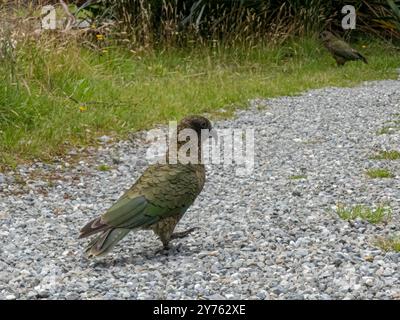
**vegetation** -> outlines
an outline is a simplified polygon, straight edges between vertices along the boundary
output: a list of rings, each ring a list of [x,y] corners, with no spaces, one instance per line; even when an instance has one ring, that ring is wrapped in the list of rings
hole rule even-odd
[[[386,126],[384,127],[379,130],[378,130],[377,134],[381,135],[388,134],[395,134],[397,132],[400,127],[394,126]]]
[[[257,42],[261,39],[266,39],[280,42],[293,35],[302,36],[325,29],[341,31],[342,9],[345,5],[353,5],[357,12],[357,27],[355,35],[366,34],[378,35],[384,38],[391,39],[400,37],[400,4],[393,0],[378,0],[373,2],[365,0],[291,0],[287,1],[257,0],[187,0],[183,1],[175,0],[107,0],[95,7],[99,19],[107,17],[117,17],[122,28],[130,34],[135,41],[148,45],[156,43],[180,45],[185,44],[190,40],[197,39],[205,42],[211,39],[235,42],[239,39],[244,40],[248,43]],[[92,7],[85,8],[90,11]]]
[[[396,160],[400,159],[400,152],[396,150],[384,151],[382,150],[372,157],[372,159],[377,160]]]
[[[376,245],[385,251],[389,251],[400,252],[400,237],[396,236],[398,237],[382,238],[381,238],[376,241]]]
[[[380,205],[375,208],[371,208],[364,205],[357,205],[350,207],[346,207],[341,204],[337,206],[336,211],[340,218],[346,220],[353,220],[359,218],[367,221],[374,224],[388,221],[391,217],[392,213],[390,208]]]
[[[371,179],[384,178],[392,178],[393,176],[393,175],[389,170],[385,169],[368,169],[366,173],[368,177],[373,178]]]
[[[305,179],[308,177],[305,175],[293,175],[288,178],[292,180],[298,180]]]
[[[324,28],[334,28],[341,19],[336,14],[341,1],[325,1],[323,6],[317,0],[276,2],[268,1],[148,1],[142,0],[94,1],[84,8],[79,0],[68,7],[77,20],[89,19],[90,27],[70,30],[37,30],[41,6],[50,1],[13,2],[2,0],[0,11],[0,169],[28,160],[36,159],[49,160],[55,155],[61,155],[72,147],[96,144],[98,136],[105,134],[123,139],[128,132],[149,128],[155,124],[179,118],[189,113],[210,113],[217,117],[228,117],[237,107],[245,107],[249,98],[297,94],[308,89],[329,86],[350,86],[366,80],[394,78],[400,59],[396,45],[398,33],[394,12],[386,2],[373,7],[362,1],[356,7],[360,9],[359,27],[352,35],[357,36],[368,24],[364,23],[368,9],[381,18],[374,19],[374,24],[385,21],[386,25],[374,29],[381,39],[360,36],[353,44],[369,58],[370,64],[350,63],[343,68],[336,68],[333,60],[318,41],[318,33]],[[56,13],[59,19],[67,17],[59,5]]]
[[[98,166],[97,169],[99,171],[107,171],[111,170],[111,167],[107,165],[103,164],[102,164]]]

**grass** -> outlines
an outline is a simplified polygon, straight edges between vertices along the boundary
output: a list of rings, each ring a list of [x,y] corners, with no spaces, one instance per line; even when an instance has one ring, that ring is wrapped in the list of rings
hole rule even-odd
[[[396,160],[400,159],[400,152],[396,150],[393,150],[389,151],[380,151],[375,155],[370,159],[377,160]]]
[[[378,130],[377,133],[378,135],[393,134],[399,132],[400,128],[400,115],[397,113],[396,113],[391,115],[395,117],[395,119],[394,120],[390,120],[385,122],[387,125]]]
[[[296,180],[305,179],[308,177],[305,175],[293,175],[288,178],[291,180]]]
[[[375,209],[368,207],[364,205],[357,205],[350,207],[346,207],[343,205],[338,205],[336,211],[339,217],[344,220],[354,220],[358,218],[365,220],[371,223],[375,224],[388,221],[391,217],[392,213],[390,208],[381,205],[376,207]]]
[[[367,174],[369,178],[375,179],[380,178],[393,178],[393,175],[389,170],[385,169],[370,169],[366,171],[366,175]]]
[[[386,126],[377,131],[377,134],[380,135],[388,134],[392,134],[396,133],[396,131],[400,128],[398,127],[390,126]]]
[[[397,237],[385,238],[381,238],[377,240],[375,244],[383,250],[388,252],[389,251],[400,252],[400,238],[398,235]]]
[[[330,86],[353,86],[363,81],[393,78],[397,76],[395,69],[400,64],[400,55],[380,43],[371,41],[363,51],[370,61],[368,65],[352,61],[341,68],[337,68],[334,61],[318,42],[312,39],[296,39],[278,47],[261,43],[251,48],[239,46],[228,48],[218,45],[214,47],[194,47],[190,49],[173,49],[145,52],[131,52],[119,47],[108,47],[102,52],[84,48],[74,41],[62,46],[52,41],[24,41],[14,53],[0,64],[0,167],[4,168],[35,159],[51,160],[54,155],[62,155],[71,148],[96,144],[96,137],[105,134],[118,138],[125,138],[128,132],[150,128],[154,125],[195,113],[208,113],[215,117],[229,117],[236,108],[245,107],[249,98],[294,95],[309,89]]]
[[[102,164],[98,166],[97,169],[99,171],[110,171],[111,169],[111,167],[107,165],[103,164]]]

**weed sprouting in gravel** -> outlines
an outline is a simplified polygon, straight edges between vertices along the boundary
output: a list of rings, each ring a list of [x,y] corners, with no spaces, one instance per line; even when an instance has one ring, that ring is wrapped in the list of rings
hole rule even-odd
[[[110,171],[111,169],[111,167],[107,165],[103,164],[102,164],[98,166],[97,169],[99,171]]]
[[[399,127],[391,126],[386,126],[377,131],[377,134],[380,135],[388,134],[392,134],[396,133],[398,129],[400,129]]]
[[[372,208],[361,204],[350,207],[346,207],[346,206],[342,204],[338,204],[336,211],[339,217],[344,220],[354,220],[358,218],[362,219],[374,224],[386,222],[390,219],[392,215],[392,211],[389,207],[381,205],[377,206],[376,208]]]
[[[396,160],[400,159],[400,152],[396,150],[385,151],[381,150],[375,155],[371,157],[371,159],[376,160]]]
[[[390,252],[388,251],[400,252],[400,236],[393,236],[395,237],[384,238],[380,238],[376,240],[375,245],[382,249],[383,251]]]
[[[305,175],[293,175],[288,178],[291,180],[298,180],[305,179],[308,177]]]
[[[366,171],[367,176],[372,179],[393,178],[394,176],[388,169],[383,169],[377,168],[379,169],[370,169]]]

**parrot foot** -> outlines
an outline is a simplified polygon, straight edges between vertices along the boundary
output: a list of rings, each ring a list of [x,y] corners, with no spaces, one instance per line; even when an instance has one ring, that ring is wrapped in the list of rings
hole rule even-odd
[[[181,232],[177,232],[172,234],[170,239],[172,240],[174,239],[178,239],[186,237],[188,235],[194,231],[200,228],[196,227],[192,227],[194,228],[191,228],[185,231]]]
[[[160,254],[168,256],[170,252],[171,247],[167,245],[163,245],[163,247],[156,250],[155,252],[156,254]]]
[[[157,250],[156,251],[156,252],[154,253],[159,254],[166,256],[172,255],[180,252],[181,245],[178,244],[177,246],[169,246],[171,245],[165,246],[165,245],[161,248]]]
[[[182,232],[177,232],[172,234],[168,240],[164,239],[163,243],[163,247],[156,251],[157,254],[160,254],[169,255],[171,252],[171,249],[175,249],[173,250],[172,251],[178,251],[179,253],[179,244],[178,247],[172,247],[169,245],[169,241],[171,240],[183,238],[185,237],[194,231],[200,228],[196,227],[192,227],[194,228],[191,228]]]

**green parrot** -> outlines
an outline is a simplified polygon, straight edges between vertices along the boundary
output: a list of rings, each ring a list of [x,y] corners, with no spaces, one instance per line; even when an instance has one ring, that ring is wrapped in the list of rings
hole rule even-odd
[[[205,168],[203,163],[193,163],[183,164],[178,161],[176,164],[169,164],[167,156],[167,164],[155,164],[148,167],[142,175],[127,192],[120,197],[105,213],[86,224],[81,230],[79,238],[84,238],[100,232],[88,245],[85,251],[88,258],[103,255],[109,252],[113,247],[117,243],[132,230],[151,229],[161,239],[164,249],[168,249],[170,240],[187,236],[197,228],[192,228],[183,232],[173,233],[176,225],[186,211],[192,204],[203,188],[205,181]],[[200,116],[189,116],[180,121],[177,127],[178,134],[182,129],[191,129],[195,131],[198,137],[198,143],[199,157],[201,157],[201,129],[207,129],[213,137],[215,133],[208,118]],[[180,146],[186,142],[177,141],[178,151]]]
[[[323,31],[320,36],[322,41],[324,45],[328,50],[336,61],[338,66],[342,66],[348,61],[357,60],[361,60],[365,63],[368,63],[366,58],[344,41],[336,37],[329,31]]]

